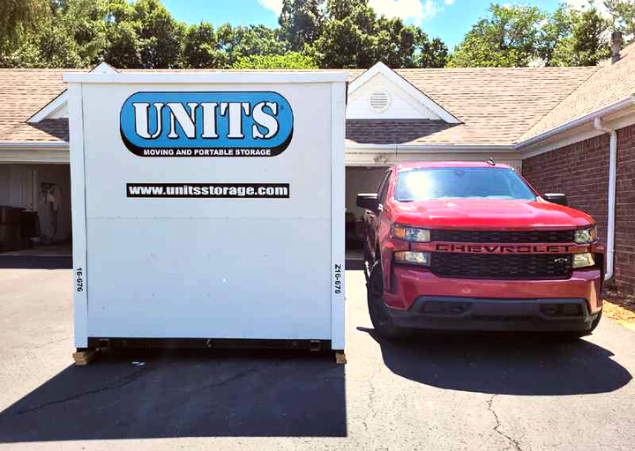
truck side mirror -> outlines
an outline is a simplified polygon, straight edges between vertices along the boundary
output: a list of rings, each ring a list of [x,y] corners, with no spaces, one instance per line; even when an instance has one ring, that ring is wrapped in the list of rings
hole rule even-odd
[[[549,202],[564,206],[568,206],[568,201],[565,195],[566,194],[558,193],[544,193],[543,198]]]
[[[368,210],[377,211],[379,206],[379,201],[377,193],[361,193],[357,195],[356,204],[358,207],[363,208]]]

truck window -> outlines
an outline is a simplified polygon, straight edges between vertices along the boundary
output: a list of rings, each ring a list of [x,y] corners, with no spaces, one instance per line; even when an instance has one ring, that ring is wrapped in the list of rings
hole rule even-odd
[[[520,177],[512,170],[508,168],[471,168],[428,168],[405,170],[399,173],[395,195],[395,199],[399,201],[412,201],[457,198],[514,199],[521,200],[536,200],[536,195]]]

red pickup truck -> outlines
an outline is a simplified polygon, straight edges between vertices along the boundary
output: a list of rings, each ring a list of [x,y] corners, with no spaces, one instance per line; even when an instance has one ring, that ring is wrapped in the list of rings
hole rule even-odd
[[[376,193],[357,195],[357,205],[366,209],[365,259],[369,311],[374,328],[381,337],[396,338],[405,329],[528,331],[558,331],[570,336],[582,336],[591,332],[599,323],[602,311],[603,249],[598,243],[595,221],[586,214],[566,206],[566,198],[563,194],[540,195],[511,167],[505,164],[464,162],[435,162],[431,163],[400,163],[388,169]]]

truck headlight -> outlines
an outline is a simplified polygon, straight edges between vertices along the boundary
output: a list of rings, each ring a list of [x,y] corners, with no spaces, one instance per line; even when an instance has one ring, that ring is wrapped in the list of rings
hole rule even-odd
[[[592,253],[582,253],[578,254],[573,254],[573,268],[576,269],[594,266],[595,264],[594,258]]]
[[[597,229],[594,225],[594,227],[582,229],[575,230],[574,237],[574,242],[577,244],[589,244],[597,241]]]
[[[430,231],[426,229],[415,228],[413,227],[408,227],[397,224],[393,225],[392,233],[393,237],[401,239],[406,241],[417,242],[430,242]]]
[[[430,266],[430,253],[426,252],[408,251],[399,251],[394,253],[394,258],[397,263],[417,265],[420,266]]]

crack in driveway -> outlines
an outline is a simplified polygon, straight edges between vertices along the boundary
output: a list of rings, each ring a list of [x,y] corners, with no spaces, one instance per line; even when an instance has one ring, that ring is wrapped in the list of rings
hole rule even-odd
[[[52,406],[76,400],[83,397],[109,391],[120,389],[133,383],[152,370],[147,368],[143,368],[134,372],[117,382],[109,384],[105,386],[89,390],[60,399],[47,402],[34,407],[29,408],[18,411],[15,415],[20,415],[43,409]],[[203,390],[212,389],[224,386],[249,375],[260,374],[262,369],[255,365],[238,372],[226,378],[213,383],[208,384],[202,387]]]
[[[488,406],[488,409],[492,414],[496,422],[496,426],[492,429],[498,434],[506,439],[513,446],[516,451],[523,451],[521,447],[519,442],[515,439],[501,431],[501,423],[499,417],[497,413],[493,408],[493,404],[494,398],[498,395],[493,394],[487,402]]]
[[[85,396],[91,395],[107,391],[116,390],[131,384],[141,378],[144,374],[149,372],[149,370],[145,368],[134,372],[115,383],[109,384],[105,386],[89,390],[70,396],[60,399],[44,403],[37,406],[21,410],[16,413],[16,415],[20,415],[43,409],[54,405],[61,404],[81,398]]]

